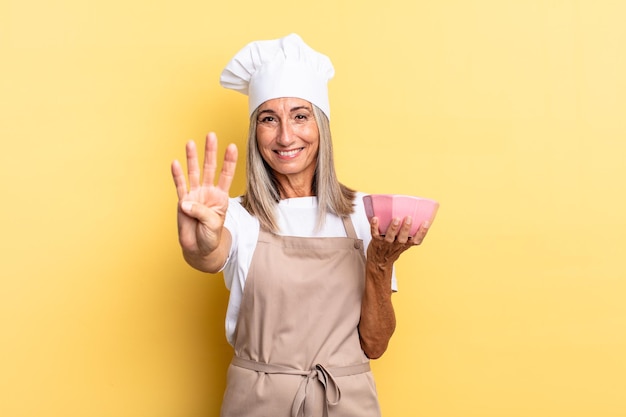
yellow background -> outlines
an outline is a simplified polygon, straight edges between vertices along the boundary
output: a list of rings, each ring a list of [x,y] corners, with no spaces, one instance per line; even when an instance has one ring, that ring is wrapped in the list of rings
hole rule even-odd
[[[607,417],[626,416],[626,40],[626,2],[603,0],[346,1],[165,1],[0,0],[0,234],[0,417],[184,417],[217,416],[230,350],[222,335],[227,293],[221,278],[197,273],[183,262],[176,239],[174,187],[169,174],[170,161],[184,158],[184,143],[216,130],[222,151],[231,140],[243,150],[247,124],[245,97],[219,87],[218,75],[230,57],[246,42],[298,32],[310,45],[332,57],[337,73],[330,86],[336,158],[342,182],[363,191],[414,194],[438,199],[442,206],[425,245],[406,254],[398,263],[400,292],[393,297],[400,323],[387,354],[373,364],[385,417]],[[243,192],[243,169],[239,169],[232,194]]]

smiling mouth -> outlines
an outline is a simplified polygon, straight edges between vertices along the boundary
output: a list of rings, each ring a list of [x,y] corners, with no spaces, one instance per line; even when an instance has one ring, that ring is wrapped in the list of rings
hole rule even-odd
[[[290,157],[294,156],[303,150],[305,148],[297,148],[297,149],[285,151],[273,151],[276,152],[279,156],[284,157]]]

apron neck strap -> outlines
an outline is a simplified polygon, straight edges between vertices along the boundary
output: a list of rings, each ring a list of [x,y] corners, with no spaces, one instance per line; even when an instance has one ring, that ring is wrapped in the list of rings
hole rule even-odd
[[[342,216],[342,221],[348,237],[354,239],[358,239],[355,229],[351,220],[350,216]]]

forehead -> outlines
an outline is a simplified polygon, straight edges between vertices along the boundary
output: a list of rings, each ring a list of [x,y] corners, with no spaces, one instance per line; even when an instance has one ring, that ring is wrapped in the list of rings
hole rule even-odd
[[[268,100],[261,104],[258,108],[259,112],[264,111],[291,111],[295,109],[299,109],[306,108],[312,111],[312,106],[309,101],[300,98],[292,97],[282,97]]]

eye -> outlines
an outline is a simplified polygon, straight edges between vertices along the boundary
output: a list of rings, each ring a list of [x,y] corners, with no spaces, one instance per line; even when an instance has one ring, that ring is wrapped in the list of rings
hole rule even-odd
[[[308,116],[304,114],[298,114],[295,116],[295,120],[300,121],[304,121],[308,120]]]
[[[275,121],[275,118],[272,116],[265,116],[261,118],[260,117],[259,123],[270,123]]]

